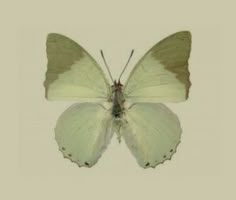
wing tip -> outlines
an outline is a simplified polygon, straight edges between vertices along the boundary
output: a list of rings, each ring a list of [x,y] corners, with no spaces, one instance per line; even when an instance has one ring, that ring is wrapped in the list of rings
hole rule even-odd
[[[61,34],[52,32],[53,33],[48,33],[47,36],[47,41],[49,41],[56,38],[63,37],[63,38],[66,37],[67,39],[67,37]]]
[[[57,42],[59,40],[66,41],[70,42],[75,45],[80,46],[80,45],[75,42],[75,41],[64,35],[59,33],[57,33],[51,32],[53,33],[49,33],[48,32],[46,41],[47,47],[48,49],[49,45],[50,44],[54,42]]]
[[[186,40],[190,42],[187,43],[191,44],[192,36],[191,32],[188,30],[181,30],[183,31],[179,31],[170,35],[162,40],[163,41],[167,39],[169,39],[173,37],[177,38],[181,40],[186,41]]]
[[[188,37],[191,38],[192,36],[191,32],[188,30],[181,30],[183,31],[179,31],[171,35],[177,35],[175,34],[179,35],[183,35]]]

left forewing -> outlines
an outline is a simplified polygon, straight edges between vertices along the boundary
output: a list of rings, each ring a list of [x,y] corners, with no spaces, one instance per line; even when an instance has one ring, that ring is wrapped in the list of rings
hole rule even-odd
[[[111,93],[110,87],[108,81],[105,76],[102,70],[95,60],[91,56],[87,51],[78,44],[65,36],[56,33],[52,33],[48,35],[47,42],[47,52],[48,62],[46,75],[46,79],[44,84],[46,91],[46,98],[49,100],[78,100],[82,102],[101,102],[108,99]]]

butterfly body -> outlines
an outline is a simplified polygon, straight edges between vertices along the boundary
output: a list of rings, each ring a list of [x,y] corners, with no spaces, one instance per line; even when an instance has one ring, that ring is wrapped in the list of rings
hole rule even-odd
[[[191,45],[191,34],[187,31],[181,31],[167,37],[152,47],[140,60],[135,66],[124,85],[116,81],[111,85],[100,67],[87,51],[74,41],[65,36],[55,33],[48,34],[47,43],[48,69],[46,73],[46,79],[44,83],[47,100],[77,100],[79,103],[73,105],[66,110],[58,119],[55,129],[55,138],[64,156],[80,166],[90,167],[96,164],[109,143],[115,131],[119,140],[123,138],[131,152],[136,159],[139,165],[144,168],[154,167],[163,162],[170,159],[176,151],[177,147],[180,142],[182,130],[178,117],[162,103],[169,102],[178,102],[185,101],[188,97],[190,85],[188,66],[188,60],[190,55]]]
[[[122,89],[123,85],[122,85],[119,80],[118,82],[114,81],[114,83],[112,87],[113,96],[112,101],[113,101],[112,112],[112,116],[116,118],[121,118],[124,110],[124,103],[125,101]]]

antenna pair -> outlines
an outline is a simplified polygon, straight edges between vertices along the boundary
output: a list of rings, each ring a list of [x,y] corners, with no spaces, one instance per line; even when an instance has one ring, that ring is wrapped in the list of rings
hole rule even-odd
[[[126,69],[131,58],[133,54],[134,50],[134,48],[131,52],[128,60],[119,77],[118,81],[120,81],[120,79]],[[102,50],[100,50],[101,54],[102,57],[106,67],[108,71],[110,77],[113,83],[114,81],[109,68],[107,64]]]

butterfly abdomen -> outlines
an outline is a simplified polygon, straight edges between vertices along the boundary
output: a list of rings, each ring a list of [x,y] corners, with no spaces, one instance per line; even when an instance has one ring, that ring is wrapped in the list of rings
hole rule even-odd
[[[122,111],[121,106],[117,103],[116,102],[113,106],[112,111],[112,115],[116,118],[120,118],[122,113]]]

